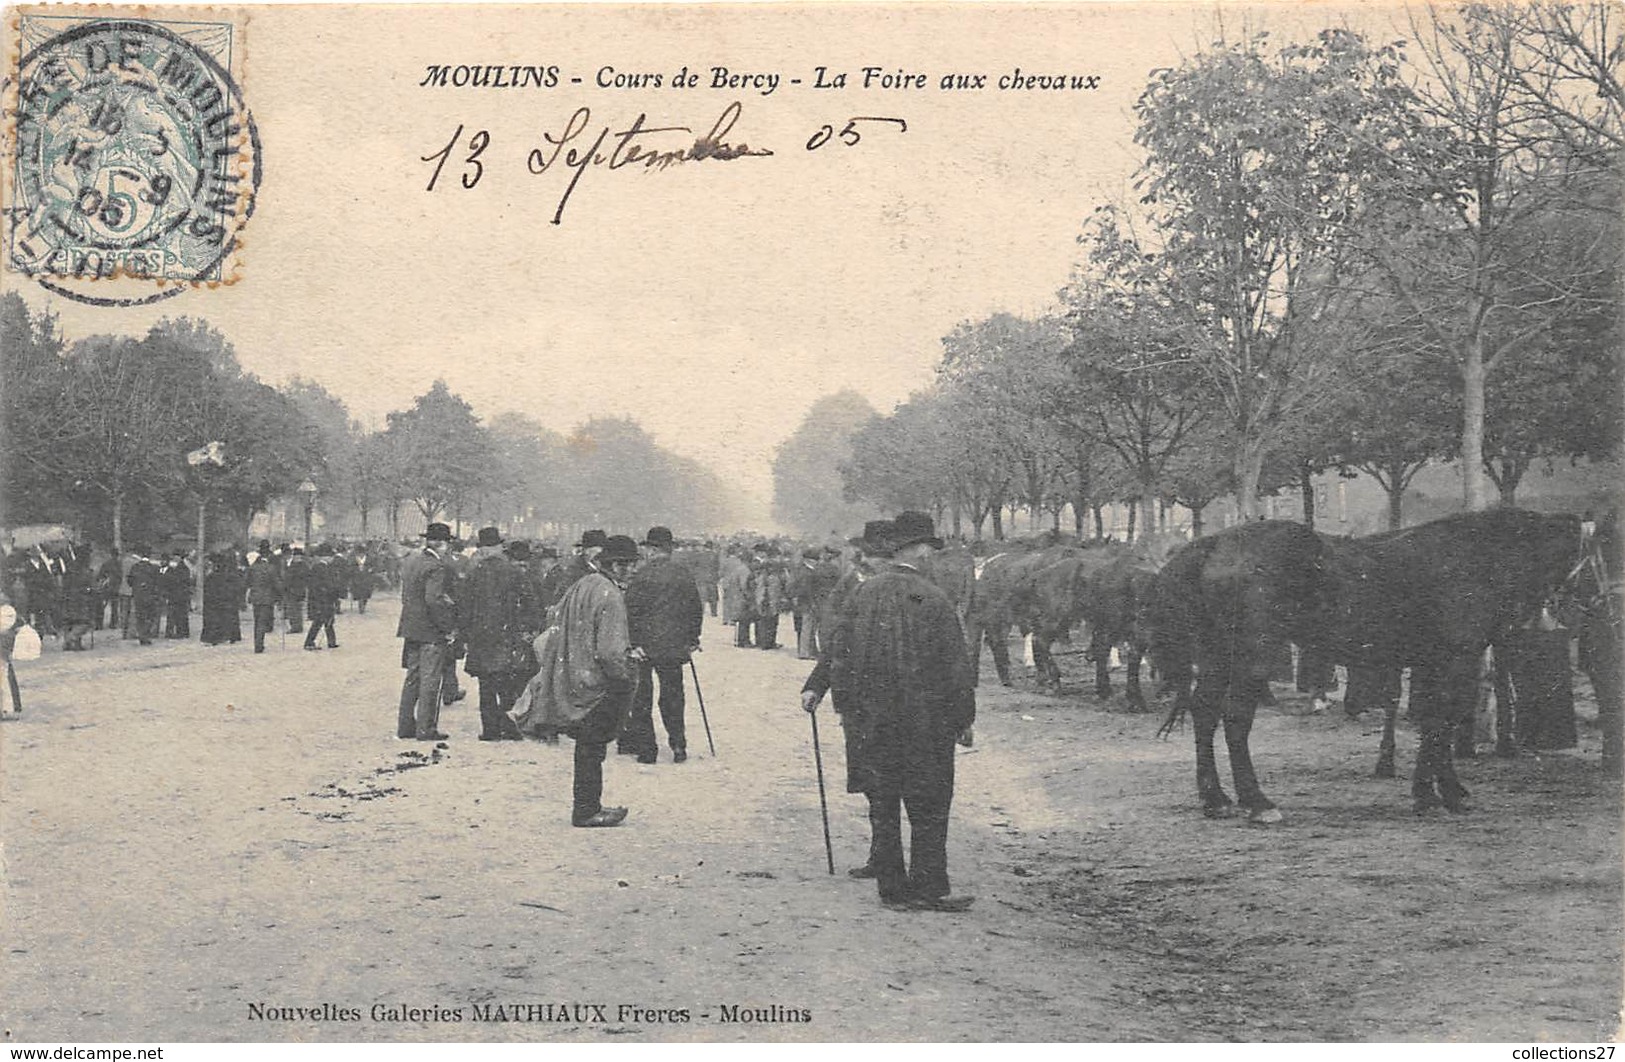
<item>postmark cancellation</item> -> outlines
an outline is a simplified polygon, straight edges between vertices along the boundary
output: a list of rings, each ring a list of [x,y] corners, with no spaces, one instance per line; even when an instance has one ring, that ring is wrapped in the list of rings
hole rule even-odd
[[[260,177],[259,139],[240,85],[244,22],[221,10],[165,8],[161,17],[113,17],[94,8],[14,9],[10,18],[12,84],[7,102],[4,251],[7,267],[70,299],[100,305],[135,305],[161,300],[196,286],[229,283],[236,279]]]

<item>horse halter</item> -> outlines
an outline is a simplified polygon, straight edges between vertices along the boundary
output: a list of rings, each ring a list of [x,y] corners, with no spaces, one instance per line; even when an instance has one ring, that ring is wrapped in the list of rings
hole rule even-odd
[[[1602,550],[1595,534],[1595,524],[1583,520],[1580,525],[1580,556],[1566,576],[1554,589],[1548,600],[1553,602],[1566,590],[1572,589],[1582,573],[1589,572],[1596,590],[1593,597],[1580,606],[1584,611],[1591,612],[1601,603],[1606,610],[1609,622],[1616,625],[1621,621],[1619,596],[1620,582],[1609,578],[1607,564],[1602,555]]]

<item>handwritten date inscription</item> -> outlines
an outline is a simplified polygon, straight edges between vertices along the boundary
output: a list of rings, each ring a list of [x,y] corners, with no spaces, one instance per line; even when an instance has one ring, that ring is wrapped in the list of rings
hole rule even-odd
[[[705,133],[696,136],[693,127],[680,125],[652,126],[646,113],[640,113],[629,125],[617,131],[609,124],[594,124],[590,108],[582,106],[573,113],[560,131],[542,133],[542,144],[527,151],[526,166],[531,174],[542,175],[564,167],[572,173],[560,197],[551,223],[561,224],[564,211],[586,171],[597,166],[610,171],[632,168],[649,172],[700,160],[722,161],[773,156],[772,149],[750,145],[734,135],[742,113],[742,103],[731,103]],[[493,139],[488,130],[481,129],[464,138],[465,126],[459,125],[441,149],[419,160],[434,166],[425,190],[434,192],[449,161],[457,156],[461,170],[457,182],[465,190],[473,190],[485,175],[485,154]],[[815,151],[834,141],[851,148],[863,141],[863,123],[877,123],[901,133],[908,131],[904,119],[874,116],[852,116],[838,130],[834,124],[821,125],[806,142],[807,151]]]

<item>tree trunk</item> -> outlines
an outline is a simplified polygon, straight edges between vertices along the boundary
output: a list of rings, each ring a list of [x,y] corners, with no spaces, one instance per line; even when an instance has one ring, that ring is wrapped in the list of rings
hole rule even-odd
[[[360,519],[360,535],[363,541],[367,540],[368,536],[368,516],[369,510],[366,506],[359,509]]]
[[[1394,474],[1389,478],[1388,499],[1388,530],[1398,530],[1402,525],[1402,505],[1405,486],[1404,478],[1397,468]]]
[[[1131,542],[1135,541],[1136,524],[1139,507],[1132,502],[1127,507],[1128,515],[1128,519],[1126,535],[1126,541]]]
[[[1257,519],[1259,514],[1258,486],[1261,476],[1265,448],[1262,439],[1244,438],[1239,445],[1234,461],[1234,472],[1237,484],[1236,495],[1239,522],[1250,522]]]
[[[1142,537],[1154,533],[1157,528],[1156,507],[1156,498],[1147,488],[1142,494],[1138,502],[1143,515],[1140,522]]]
[[[1482,471],[1485,416],[1485,370],[1482,336],[1475,334],[1466,341],[1461,371],[1463,386],[1463,426],[1460,451],[1463,482],[1463,499],[1467,511],[1479,511],[1488,507],[1488,500]],[[1468,320],[1475,319],[1477,298],[1466,309]]]
[[[1205,510],[1205,506],[1200,507],[1191,507],[1191,520],[1192,538],[1200,538],[1204,533],[1204,522],[1203,515]]]
[[[1528,462],[1508,457],[1498,458],[1499,474],[1491,473],[1491,478],[1497,488],[1500,506],[1511,507],[1516,506],[1516,493],[1522,478],[1528,466]]]
[[[1300,465],[1300,489],[1302,500],[1304,522],[1306,526],[1313,530],[1316,524],[1316,514],[1315,497],[1312,468],[1305,462]]]
[[[991,510],[992,528],[995,541],[1003,541],[1005,536],[1003,526],[1003,509],[1002,505],[996,505]]]
[[[112,494],[112,525],[113,549],[116,554],[123,554],[122,530],[123,518],[124,496],[122,490],[114,490]]]
[[[1096,541],[1102,540],[1105,536],[1103,518],[1103,510],[1104,506],[1101,504],[1096,504],[1090,507],[1092,509]]]

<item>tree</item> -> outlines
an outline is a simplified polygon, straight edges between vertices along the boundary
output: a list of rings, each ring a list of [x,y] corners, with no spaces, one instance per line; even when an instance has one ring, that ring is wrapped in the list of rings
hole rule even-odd
[[[774,487],[773,518],[806,534],[821,535],[833,529],[852,527],[862,522],[865,510],[844,499],[840,465],[851,461],[854,435],[879,416],[871,405],[858,392],[848,389],[820,398],[808,411],[797,430],[777,448],[773,464]]]
[[[1161,247],[1144,248],[1114,211],[1100,219],[1094,235],[1102,260],[1132,263],[1128,276],[1138,283],[1151,276],[1163,287],[1195,366],[1204,374],[1220,402],[1235,446],[1233,469],[1242,515],[1255,516],[1261,466],[1273,441],[1329,398],[1353,336],[1320,325],[1329,314],[1357,324],[1361,288],[1345,283],[1352,262],[1347,231],[1367,209],[1364,187],[1368,173],[1386,166],[1383,139],[1368,136],[1393,109],[1389,101],[1400,92],[1394,47],[1372,48],[1357,34],[1341,29],[1323,31],[1312,44],[1271,49],[1265,33],[1239,43],[1219,42],[1173,69],[1158,71],[1136,105],[1139,124],[1135,140],[1147,153],[1137,177]]]
[[[1073,340],[1065,353],[1067,384],[1051,392],[1051,416],[1075,446],[1093,443],[1113,453],[1128,477],[1127,494],[1139,502],[1146,532],[1154,528],[1152,510],[1170,462],[1187,446],[1189,437],[1211,414],[1211,394],[1204,392],[1185,343],[1153,283],[1113,288],[1084,271],[1064,293]],[[1106,253],[1122,246],[1108,239],[1095,248]]]
[[[390,435],[405,473],[405,497],[414,502],[426,521],[433,521],[453,505],[469,497],[471,491],[484,485],[489,480],[494,455],[489,437],[468,403],[450,391],[443,380],[437,380],[426,393],[416,398],[412,409],[388,413],[386,434]]]
[[[346,404],[317,382],[296,376],[280,389],[302,416],[307,447],[318,458],[308,473],[317,487],[321,501],[336,507],[354,499],[355,492],[351,479],[355,475],[356,451],[361,436],[358,425],[353,422]]]
[[[72,440],[57,454],[62,472],[105,498],[110,510],[112,540],[116,551],[123,548],[126,505],[132,495],[173,484],[179,476],[181,452],[178,448],[190,399],[177,393],[177,380],[158,371],[141,340],[98,336],[77,342],[69,353],[70,377],[63,392],[62,415],[74,428]]]
[[[67,386],[67,369],[63,359],[65,345],[54,317],[45,312],[34,315],[17,292],[0,294],[0,408],[0,478],[0,525],[11,526],[46,518],[63,503],[63,468],[59,459],[65,443],[72,438],[77,427],[65,415],[62,398]]]
[[[988,446],[1012,487],[1036,522],[1065,476],[1061,439],[1047,413],[1051,397],[1064,381],[1064,370],[1060,357],[1070,338],[1059,321],[1031,320],[1000,312],[984,320],[959,324],[943,341],[944,355],[939,371],[959,409],[959,424]]]
[[[1532,115],[1519,87],[1519,73],[1532,51],[1528,21],[1522,18],[1487,17],[1487,8],[1469,7],[1456,14],[1432,11],[1427,21],[1413,26],[1419,58],[1406,97],[1396,102],[1395,134],[1386,138],[1399,165],[1372,187],[1386,202],[1369,225],[1369,255],[1386,276],[1391,292],[1433,336],[1440,358],[1458,375],[1461,406],[1460,459],[1465,506],[1476,511],[1489,503],[1483,480],[1487,380],[1502,364],[1537,346],[1558,320],[1583,309],[1599,266],[1597,258],[1559,251],[1555,234],[1599,216],[1590,189],[1613,153],[1550,134],[1551,123]]]

